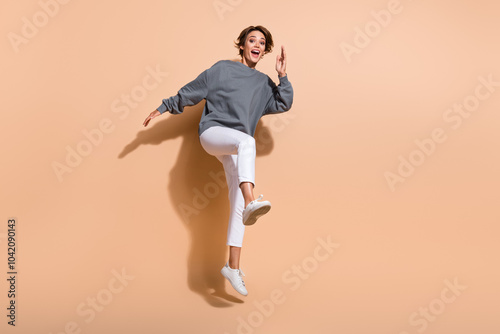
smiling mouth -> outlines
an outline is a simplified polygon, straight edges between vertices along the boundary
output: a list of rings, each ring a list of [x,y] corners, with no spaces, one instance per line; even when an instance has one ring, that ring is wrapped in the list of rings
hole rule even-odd
[[[252,56],[257,57],[260,55],[260,51],[256,50],[252,50],[251,52]]]

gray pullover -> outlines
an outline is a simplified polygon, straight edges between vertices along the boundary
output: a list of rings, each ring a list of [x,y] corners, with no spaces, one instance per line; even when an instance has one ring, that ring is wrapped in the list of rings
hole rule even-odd
[[[161,113],[168,111],[172,114],[181,114],[185,106],[190,106],[198,103],[203,99],[207,99],[199,125],[198,134],[200,135],[211,126],[224,126],[238,130],[253,136],[259,119],[264,115],[285,112],[291,108],[293,100],[293,90],[287,75],[278,79],[280,82],[278,86],[265,74],[249,67],[242,63],[229,60],[222,60],[217,62],[211,67],[202,72],[198,77],[181,88],[176,95],[162,100],[162,104],[157,109]]]

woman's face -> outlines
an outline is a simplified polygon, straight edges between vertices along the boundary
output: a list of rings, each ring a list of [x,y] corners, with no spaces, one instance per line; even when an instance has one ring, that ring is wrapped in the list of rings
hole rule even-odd
[[[240,46],[243,51],[242,55],[243,61],[246,65],[253,68],[262,57],[266,46],[266,42],[264,34],[257,30],[250,32],[247,37],[244,47]]]

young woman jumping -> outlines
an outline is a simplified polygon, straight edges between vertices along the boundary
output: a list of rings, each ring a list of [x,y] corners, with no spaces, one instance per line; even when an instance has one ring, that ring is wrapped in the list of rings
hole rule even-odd
[[[223,165],[226,177],[230,207],[230,214],[227,235],[227,244],[229,248],[229,260],[220,271],[238,293],[248,295],[243,279],[244,274],[239,265],[245,227],[254,224],[259,217],[267,213],[271,207],[271,202],[262,200],[263,195],[255,199],[253,192],[255,185],[255,166],[256,148],[254,136],[257,124],[262,116],[284,112],[291,108],[293,100],[293,89],[286,72],[286,52],[282,45],[281,54],[276,57],[276,69],[280,83],[277,87],[270,77],[254,68],[264,55],[271,52],[274,45],[271,34],[264,26],[249,26],[241,32],[235,44],[239,51],[240,61],[220,60],[211,67],[201,73],[198,77],[181,88],[176,95],[162,100],[162,104],[146,118],[143,124],[146,127],[151,120],[167,111],[172,114],[179,114],[183,112],[184,107],[198,104],[202,99],[206,100],[198,131],[201,145],[207,153],[216,157]]]

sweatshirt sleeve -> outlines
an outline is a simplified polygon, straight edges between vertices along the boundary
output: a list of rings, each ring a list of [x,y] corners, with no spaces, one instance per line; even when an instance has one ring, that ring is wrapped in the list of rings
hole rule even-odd
[[[172,114],[178,114],[182,113],[185,106],[189,106],[194,105],[198,103],[206,97],[208,92],[208,85],[207,80],[209,68],[203,72],[195,79],[184,86],[178,91],[177,95],[171,96],[170,98],[162,100],[162,104],[156,109],[162,114],[166,111],[168,111]]]
[[[283,76],[285,77],[280,77],[279,80],[280,82],[278,86],[272,81],[272,79],[268,78],[268,83],[271,88],[271,95],[267,103],[264,113],[264,115],[268,114],[272,114],[279,113],[287,111],[291,108],[293,101],[293,89],[287,75]]]

